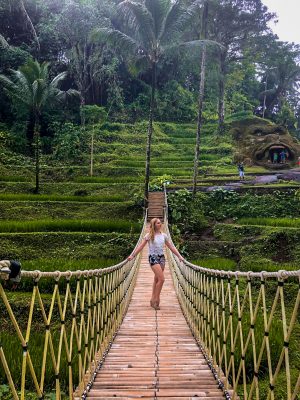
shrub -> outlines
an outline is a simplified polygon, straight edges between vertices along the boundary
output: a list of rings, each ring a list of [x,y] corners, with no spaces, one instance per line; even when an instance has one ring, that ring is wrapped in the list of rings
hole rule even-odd
[[[190,231],[191,232],[200,232],[208,226],[207,220],[204,216],[202,204],[202,199],[199,195],[195,200],[192,196],[192,193],[185,189],[182,189],[168,195],[169,212],[169,216],[171,224],[175,223],[181,231],[182,233]]]
[[[86,150],[86,138],[83,131],[80,128],[80,127],[69,122],[62,124],[55,122],[52,125],[52,129],[54,133],[53,147],[54,157],[60,160],[70,160],[77,161],[81,160],[83,150]]]
[[[205,215],[209,216],[218,220],[229,218],[256,217],[263,215],[264,217],[279,218],[286,217],[292,219],[300,215],[299,201],[295,195],[295,190],[293,189],[283,192],[274,190],[272,193],[260,195],[251,193],[241,194],[231,190],[217,189],[203,197],[203,204]]]
[[[53,220],[47,219],[49,220],[21,221],[2,221],[0,228],[0,232],[56,232],[116,232],[139,232],[141,227],[140,224],[124,220],[70,220],[62,219]]]
[[[172,178],[173,179],[171,175],[166,175],[166,174],[164,175],[155,177],[150,181],[149,188],[150,191],[161,191],[164,189],[164,185],[168,185],[172,182]]]

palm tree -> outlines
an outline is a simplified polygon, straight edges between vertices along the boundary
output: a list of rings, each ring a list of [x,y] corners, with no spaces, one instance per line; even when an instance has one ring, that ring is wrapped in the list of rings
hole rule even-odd
[[[265,74],[265,90],[259,95],[264,96],[263,117],[267,116],[271,117],[275,107],[276,107],[280,110],[284,101],[289,93],[294,94],[299,89],[300,75],[300,67],[294,62],[290,60],[279,59],[277,66],[272,69],[267,70]],[[268,89],[268,81],[270,82],[269,85],[272,87]]]
[[[33,119],[34,131],[35,163],[35,193],[39,193],[40,158],[40,119],[45,106],[53,101],[62,99],[66,93],[58,89],[58,85],[66,76],[66,72],[60,73],[51,81],[49,79],[49,64],[45,62],[41,64],[37,61],[31,60],[17,70],[12,70],[12,79],[11,79],[4,75],[0,75],[0,79],[10,97],[23,104],[26,108],[28,113]],[[75,94],[75,91],[68,91],[69,94]]]
[[[190,11],[190,15],[197,14],[200,7],[201,15],[201,28],[200,39],[204,40],[201,57],[200,76],[199,84],[198,105],[197,130],[194,162],[193,185],[193,196],[195,196],[196,192],[198,174],[200,153],[200,143],[201,131],[203,122],[202,113],[203,113],[204,99],[205,81],[206,67],[207,47],[206,42],[207,36],[208,14],[208,0],[203,0],[203,2],[199,2],[198,0],[192,4]]]
[[[179,43],[180,35],[184,27],[182,17],[184,10],[181,0],[174,1],[168,0],[146,0],[142,2],[137,2],[130,0],[125,0],[117,5],[117,12],[123,19],[123,23],[122,28],[116,29],[112,27],[99,29],[98,33],[100,37],[110,41],[115,48],[121,48],[135,58],[135,64],[141,70],[151,69],[151,89],[148,130],[146,150],[145,183],[144,194],[145,208],[148,204],[148,191],[150,172],[151,145],[153,130],[153,122],[155,103],[157,65],[161,58],[175,43]]]
[[[216,42],[208,39],[209,3],[214,0],[195,0],[187,10],[184,16],[185,24],[191,24],[195,23],[194,19],[196,19],[198,33],[199,35],[199,40],[191,42],[200,45],[202,49],[201,55],[199,84],[198,101],[197,131],[196,136],[196,140],[194,161],[193,184],[193,197],[196,193],[196,190],[199,166],[200,152],[200,143],[203,120],[203,113],[205,89],[206,62],[207,60],[207,48],[209,45],[213,46],[217,46],[218,50],[222,49],[224,47]],[[189,41],[185,44],[188,45]]]

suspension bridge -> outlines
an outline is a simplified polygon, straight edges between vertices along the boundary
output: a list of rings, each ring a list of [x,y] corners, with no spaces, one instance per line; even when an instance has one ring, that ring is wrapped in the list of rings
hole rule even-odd
[[[60,272],[22,271],[22,279],[32,280],[30,305],[25,333],[21,328],[18,314],[10,303],[10,295],[0,281],[0,295],[12,333],[18,337],[20,348],[14,352],[22,352],[21,377],[16,377],[12,366],[7,361],[7,349],[0,342],[0,365],[8,383],[12,400],[25,400],[30,386],[34,388],[37,399],[42,399],[46,390],[52,389],[56,399],[85,400],[146,398],[151,399],[193,399],[200,398],[210,400],[233,399],[279,400],[276,388],[285,386],[286,400],[298,400],[300,395],[300,372],[291,366],[292,351],[299,346],[300,271],[256,272],[233,272],[213,270],[194,265],[186,260],[182,263],[167,250],[166,280],[162,293],[161,310],[154,310],[148,305],[151,295],[153,275],[147,263],[147,249],[132,261],[126,260],[109,268],[93,270]],[[166,196],[154,194],[149,203],[148,217],[164,217],[164,229],[170,240]],[[39,318],[42,341],[39,362],[33,362],[31,355],[34,318]],[[147,213],[145,218],[138,245],[147,231]],[[43,292],[47,281],[47,305]]]

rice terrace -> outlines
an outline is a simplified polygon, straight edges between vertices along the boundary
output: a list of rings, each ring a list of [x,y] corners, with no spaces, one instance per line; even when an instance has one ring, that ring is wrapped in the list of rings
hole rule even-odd
[[[282,17],[267,7],[270,0],[0,0],[0,400],[99,400],[109,399],[196,400],[300,400],[300,43],[285,41],[273,31],[274,22]]]

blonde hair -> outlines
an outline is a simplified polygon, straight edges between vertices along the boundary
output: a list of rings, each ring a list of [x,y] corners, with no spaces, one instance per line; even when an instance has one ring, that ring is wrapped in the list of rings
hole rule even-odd
[[[152,220],[151,218],[150,225],[150,229],[149,236],[151,241],[154,241],[155,233],[155,225],[157,221],[161,221],[160,220],[159,218],[153,218]]]

